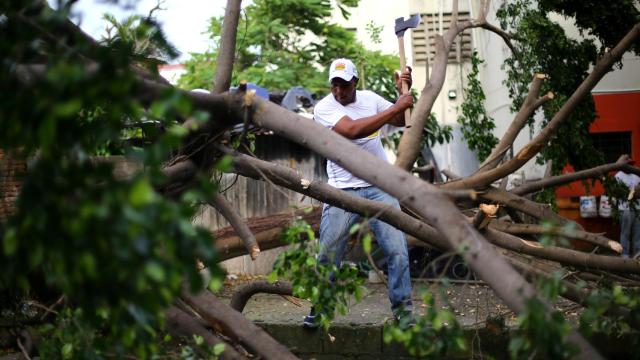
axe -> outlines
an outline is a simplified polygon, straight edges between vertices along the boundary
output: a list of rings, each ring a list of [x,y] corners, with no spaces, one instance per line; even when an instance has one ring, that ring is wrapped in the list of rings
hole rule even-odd
[[[404,21],[404,17],[397,18],[395,21],[395,33],[398,39],[400,59],[401,74],[406,68],[405,50],[404,43],[404,34],[407,29],[412,28],[416,28],[420,22],[420,14],[415,14]],[[411,127],[410,120],[410,109],[405,109],[405,124],[406,128]],[[406,83],[402,81],[401,93],[404,94],[408,92],[408,87]]]

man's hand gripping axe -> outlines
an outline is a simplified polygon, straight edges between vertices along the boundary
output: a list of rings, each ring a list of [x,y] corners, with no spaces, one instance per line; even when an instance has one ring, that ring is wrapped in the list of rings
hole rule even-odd
[[[404,21],[404,17],[397,18],[395,21],[395,33],[398,39],[400,59],[400,63],[401,73],[405,71],[406,67],[406,63],[404,41],[403,37],[406,30],[410,28],[416,28],[420,22],[420,14],[415,14]],[[408,129],[411,126],[410,121],[410,109],[405,109],[405,125]],[[401,93],[404,94],[408,92],[408,86],[406,82],[402,81]]]

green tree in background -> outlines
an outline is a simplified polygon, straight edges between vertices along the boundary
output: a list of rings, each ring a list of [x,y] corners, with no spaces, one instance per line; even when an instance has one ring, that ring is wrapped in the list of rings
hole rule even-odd
[[[471,70],[467,76],[467,84],[464,90],[464,101],[461,107],[461,114],[458,118],[458,123],[460,123],[462,133],[470,149],[475,151],[480,162],[484,161],[490,154],[492,150],[498,142],[498,140],[493,133],[495,126],[494,121],[491,117],[487,115],[484,105],[485,95],[478,77],[479,70],[478,65],[484,62],[478,56],[476,51],[474,51],[471,59],[472,65]]]
[[[511,111],[517,112],[526,96],[532,73],[542,73],[549,76],[540,93],[552,91],[556,97],[544,106],[541,128],[547,123],[583,80],[591,67],[605,48],[612,47],[640,18],[640,14],[632,1],[602,2],[598,1],[516,0],[504,3],[497,13],[502,28],[514,34],[514,43],[519,56],[512,56],[505,61],[504,66],[507,73],[506,84],[513,102]],[[570,163],[577,169],[584,169],[602,162],[602,155],[594,148],[588,132],[589,126],[597,117],[592,97],[586,97],[571,115],[570,120],[563,123],[555,136],[541,152],[538,160],[541,164],[548,160],[553,160],[553,173],[559,173],[566,164]],[[575,22],[582,35],[590,35],[581,40],[575,40],[568,37],[564,29],[553,20],[554,13],[575,18]],[[633,49],[637,54],[640,49],[640,45],[636,45]]]
[[[272,91],[284,91],[294,86],[303,86],[313,92],[323,94],[329,91],[326,69],[333,59],[341,57],[352,58],[357,65],[362,79],[367,89],[374,91],[389,99],[394,99],[396,95],[393,72],[399,68],[399,60],[396,56],[368,50],[356,40],[355,33],[329,21],[332,9],[331,2],[322,0],[306,0],[302,1],[286,0],[271,1],[257,0],[245,8],[238,27],[236,58],[232,83],[237,83],[240,79],[255,83]],[[213,45],[208,52],[201,54],[192,54],[192,59],[186,62],[187,73],[180,80],[179,85],[185,89],[202,88],[209,89],[212,85],[222,25],[222,17],[213,17],[208,30]],[[347,8],[357,5],[358,1],[343,1],[339,4],[346,19],[349,15]],[[378,36],[383,29],[370,25],[370,36]]]

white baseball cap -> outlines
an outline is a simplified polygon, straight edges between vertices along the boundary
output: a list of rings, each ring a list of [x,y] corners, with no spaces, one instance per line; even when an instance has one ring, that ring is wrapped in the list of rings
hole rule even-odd
[[[357,69],[351,60],[342,58],[332,61],[329,71],[329,82],[334,78],[338,77],[346,81],[350,81],[354,77],[358,77]]]

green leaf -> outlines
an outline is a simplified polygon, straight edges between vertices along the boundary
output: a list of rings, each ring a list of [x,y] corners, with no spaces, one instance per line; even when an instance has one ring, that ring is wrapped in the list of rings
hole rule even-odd
[[[65,343],[61,350],[61,354],[63,359],[68,359],[72,358],[73,352],[73,345],[70,343]]]
[[[221,343],[219,343],[215,345],[214,344],[213,351],[214,356],[218,356],[222,354],[224,352],[225,348],[225,344]]]
[[[154,201],[155,197],[155,193],[151,185],[146,178],[140,178],[135,182],[131,188],[129,195],[129,200],[132,205],[136,207],[140,207],[148,204]]]
[[[13,228],[9,228],[5,233],[4,235],[3,242],[3,250],[5,255],[8,256],[12,256],[16,251],[18,246],[18,242],[15,230]]]
[[[145,269],[145,273],[153,280],[159,283],[164,281],[166,278],[166,274],[164,268],[159,264],[155,262],[150,262],[146,264]]]
[[[365,252],[365,253],[369,254],[371,253],[372,241],[371,237],[368,233],[363,239],[363,248]]]
[[[231,156],[230,155],[226,155],[222,157],[221,157],[215,165],[215,169],[222,172],[229,172],[232,168],[232,164],[233,160]]]

